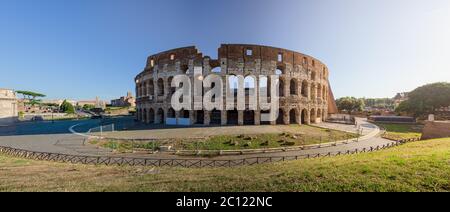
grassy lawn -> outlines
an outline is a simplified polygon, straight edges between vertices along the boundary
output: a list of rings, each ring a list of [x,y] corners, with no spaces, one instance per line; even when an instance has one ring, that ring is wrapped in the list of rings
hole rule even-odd
[[[413,124],[377,124],[380,126],[386,129],[386,133],[383,137],[393,140],[399,140],[415,138],[419,138],[423,135],[422,134],[423,125]]]
[[[0,155],[0,191],[250,191],[358,191],[450,191],[450,138],[411,143],[383,151],[364,154],[342,156],[329,158],[312,159],[246,167],[232,168],[197,169],[171,168],[89,166],[25,160]]]
[[[296,146],[300,146],[314,144],[325,143],[356,138],[356,134],[339,131],[307,126],[292,125],[286,127],[286,132],[282,133],[252,134],[254,135],[225,135],[209,137],[201,140],[195,139],[178,139],[162,140],[154,143],[144,142],[116,141],[110,141],[106,140],[100,141],[91,141],[90,143],[106,148],[110,148],[120,152],[126,152],[137,148],[140,149],[149,149],[154,150],[163,145],[169,145],[179,150],[230,150],[251,149],[272,148]]]

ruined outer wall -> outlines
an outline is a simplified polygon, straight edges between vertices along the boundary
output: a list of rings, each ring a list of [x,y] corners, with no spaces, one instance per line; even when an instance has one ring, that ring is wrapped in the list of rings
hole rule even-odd
[[[160,122],[157,117],[149,116],[148,111],[155,115],[159,109],[167,116],[167,112],[170,108],[170,78],[179,74],[186,74],[193,79],[194,67],[200,67],[203,71],[203,75],[215,74],[223,77],[224,82],[226,82],[226,75],[253,75],[257,77],[261,75],[269,76],[275,74],[277,70],[283,71],[280,77],[282,83],[280,105],[283,115],[282,119],[287,124],[293,119],[299,123],[319,122],[325,119],[329,113],[336,112],[334,99],[328,81],[329,71],[325,64],[310,56],[284,49],[266,46],[239,44],[223,44],[218,50],[218,59],[212,59],[208,56],[204,56],[193,46],[171,50],[148,57],[145,69],[135,78],[136,84],[138,119],[150,122]],[[227,115],[226,111],[221,111],[222,124],[226,124]],[[257,110],[254,115],[256,124],[258,124],[261,111]],[[238,118],[238,123],[242,125],[243,111],[239,111]],[[209,123],[211,114],[205,112],[205,124]],[[289,117],[289,113],[294,109],[296,117]],[[189,114],[192,120],[196,114]],[[211,72],[219,68],[219,72]]]
[[[444,122],[446,121],[433,121],[435,122],[427,121],[423,131],[422,139],[428,139],[441,138],[450,137],[450,121]]]

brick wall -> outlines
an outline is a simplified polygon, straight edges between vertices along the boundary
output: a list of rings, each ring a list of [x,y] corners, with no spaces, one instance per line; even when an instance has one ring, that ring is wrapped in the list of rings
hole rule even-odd
[[[450,123],[449,121],[445,122],[436,121],[434,122],[428,122],[430,121],[426,122],[423,132],[422,139],[426,139],[441,138],[450,137]]]

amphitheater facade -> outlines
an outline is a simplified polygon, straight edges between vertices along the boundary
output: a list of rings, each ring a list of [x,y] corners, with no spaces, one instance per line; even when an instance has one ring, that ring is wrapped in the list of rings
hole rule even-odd
[[[167,51],[148,57],[145,69],[135,77],[136,86],[137,120],[147,123],[177,125],[221,125],[304,124],[317,123],[326,120],[329,114],[338,113],[328,79],[329,71],[325,64],[310,56],[289,50],[265,46],[236,44],[222,44],[218,51],[218,59],[214,59],[201,53],[194,47],[179,48]],[[260,79],[265,76],[279,75],[279,115],[276,121],[262,122],[261,115],[271,111],[263,111],[259,107],[255,110],[215,110],[211,111],[201,110],[187,110],[175,111],[171,105],[171,99],[175,89],[170,86],[174,76],[183,74],[188,76],[193,82],[199,70],[204,77],[213,74],[218,75],[223,78],[223,82],[227,82],[229,75],[244,76],[258,76],[250,79],[255,82],[246,83],[246,90],[250,89],[259,90],[260,86],[269,87],[271,85],[260,85]],[[224,91],[230,87],[223,86]]]

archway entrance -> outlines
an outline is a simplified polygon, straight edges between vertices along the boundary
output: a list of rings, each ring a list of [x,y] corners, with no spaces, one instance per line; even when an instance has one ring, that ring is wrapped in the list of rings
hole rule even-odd
[[[202,110],[198,111],[196,111],[196,120],[195,124],[204,124],[204,111]]]
[[[221,123],[221,111],[217,110],[213,110],[212,112],[211,110],[210,120],[210,124],[213,125],[220,125]]]
[[[253,110],[248,110],[244,111],[244,125],[255,125],[255,114]]]
[[[163,109],[159,109],[157,113],[157,124],[164,124],[165,122],[165,118],[164,111]]]
[[[149,113],[148,116],[149,116],[148,121],[148,123],[153,124],[155,123],[155,117],[154,110],[152,109],[150,109],[148,113]]]
[[[307,110],[305,109],[303,109],[301,115],[301,123],[303,124],[307,124]]]
[[[295,109],[292,109],[289,114],[290,122],[290,124],[299,124],[297,121],[297,113]]]
[[[227,124],[230,125],[238,125],[238,112],[237,110],[233,110],[231,111],[227,111]]]
[[[310,123],[316,123],[316,110],[315,109],[311,109],[310,116]]]

